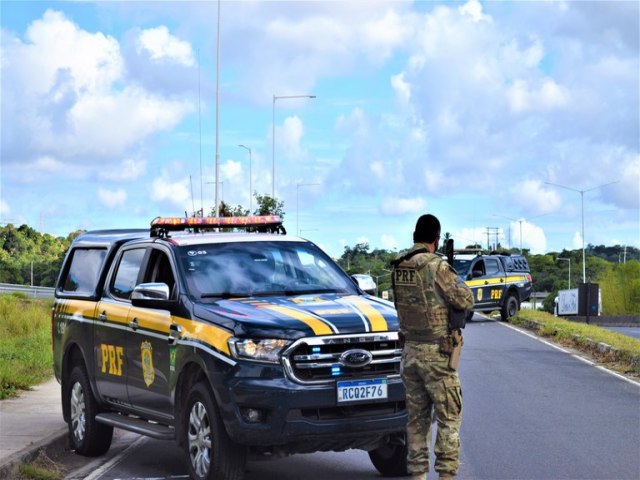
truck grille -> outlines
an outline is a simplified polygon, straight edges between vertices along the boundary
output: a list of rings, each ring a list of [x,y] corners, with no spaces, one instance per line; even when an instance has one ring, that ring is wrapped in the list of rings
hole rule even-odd
[[[297,341],[284,352],[283,359],[286,372],[291,379],[299,383],[308,384],[326,383],[340,379],[393,376],[399,376],[402,350],[399,345],[397,332],[385,332],[362,334],[304,338]]]

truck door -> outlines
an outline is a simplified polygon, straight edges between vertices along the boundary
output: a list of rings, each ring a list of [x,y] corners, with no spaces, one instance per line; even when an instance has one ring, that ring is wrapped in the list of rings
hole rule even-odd
[[[499,309],[501,304],[501,300],[505,287],[505,274],[498,259],[494,257],[484,257],[478,259],[472,264],[471,271],[471,279],[466,282],[468,286],[472,289],[476,309]]]
[[[175,347],[170,338],[172,320],[171,313],[167,310],[137,307],[132,306],[128,313],[128,323],[130,330],[127,345],[127,357],[129,364],[127,383],[129,401],[137,408],[152,412],[157,416],[170,418],[172,414],[170,393],[171,357]],[[140,283],[166,283],[173,298],[177,298],[176,277],[169,259],[168,251],[158,248],[151,248],[148,257]]]
[[[118,403],[128,403],[126,376],[130,367],[126,357],[126,346],[129,328],[128,321],[130,307],[129,298],[134,287],[137,283],[145,253],[145,248],[132,248],[124,251],[116,260],[103,296],[97,307],[97,319],[95,323],[94,334],[95,376],[98,390],[101,396],[107,401]]]

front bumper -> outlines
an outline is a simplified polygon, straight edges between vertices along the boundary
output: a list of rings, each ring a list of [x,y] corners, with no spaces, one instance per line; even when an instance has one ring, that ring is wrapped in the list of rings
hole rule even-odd
[[[371,448],[386,435],[404,431],[407,419],[404,388],[400,377],[389,377],[387,383],[387,399],[343,406],[337,404],[337,388],[335,382],[318,385],[303,385],[289,380],[280,369],[267,369],[280,371],[279,378],[233,378],[227,386],[228,399],[220,404],[228,434],[237,443],[254,446],[284,446],[289,453],[322,450],[345,450],[351,448]],[[261,421],[253,423],[246,420],[246,409],[253,409],[261,412]]]

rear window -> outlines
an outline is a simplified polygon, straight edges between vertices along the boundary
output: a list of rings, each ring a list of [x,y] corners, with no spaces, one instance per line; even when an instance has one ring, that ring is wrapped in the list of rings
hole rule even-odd
[[[98,279],[107,251],[106,249],[77,249],[72,252],[70,260],[70,265],[67,274],[62,283],[62,292],[72,294],[89,295],[94,293],[97,285]]]

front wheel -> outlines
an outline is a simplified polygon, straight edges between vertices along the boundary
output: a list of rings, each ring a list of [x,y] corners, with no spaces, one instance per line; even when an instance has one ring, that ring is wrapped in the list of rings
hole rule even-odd
[[[184,424],[186,457],[190,478],[198,480],[243,480],[246,461],[246,449],[242,446],[235,444],[227,434],[214,402],[212,393],[205,383],[197,383],[191,390],[188,396],[183,417]]]
[[[96,456],[101,455],[108,451],[112,441],[113,427],[96,422],[95,417],[99,412],[99,407],[93,395],[86,371],[82,366],[77,365],[72,369],[69,379],[68,388],[64,388],[66,402],[68,402],[69,419],[68,423],[70,440],[73,449],[79,454],[86,456]]]
[[[407,464],[407,453],[406,434],[403,434],[390,437],[385,444],[374,450],[368,452],[370,458],[375,468],[384,476],[394,477],[399,476],[404,476],[408,475]]]
[[[511,292],[506,299],[501,309],[501,320],[506,321],[516,315],[519,309],[519,302],[517,296]]]

